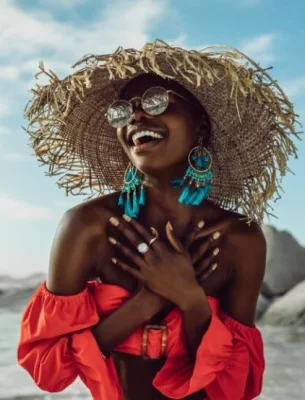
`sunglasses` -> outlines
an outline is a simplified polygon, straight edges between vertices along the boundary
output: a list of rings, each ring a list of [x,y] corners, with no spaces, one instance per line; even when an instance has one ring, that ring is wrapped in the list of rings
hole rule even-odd
[[[116,129],[121,128],[129,124],[132,119],[133,109],[132,102],[137,99],[140,99],[141,105],[142,110],[146,113],[152,116],[160,115],[166,111],[170,102],[170,95],[174,95],[188,102],[188,99],[177,93],[172,90],[167,90],[162,87],[157,86],[149,88],[141,97],[136,97],[129,101],[123,100],[118,100],[112,103],[109,107],[106,114],[109,124]]]

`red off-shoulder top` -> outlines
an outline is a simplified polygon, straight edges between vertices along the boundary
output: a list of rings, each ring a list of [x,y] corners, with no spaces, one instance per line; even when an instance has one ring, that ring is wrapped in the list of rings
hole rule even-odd
[[[79,376],[90,391],[93,399],[102,400],[122,400],[123,396],[115,366],[111,357],[105,358],[100,351],[90,328],[99,322],[100,316],[108,314],[119,307],[131,296],[130,292],[118,286],[91,281],[82,292],[71,296],[58,296],[49,292],[44,283],[35,292],[24,312],[21,323],[21,335],[17,353],[19,364],[28,371],[38,386],[43,390],[51,392],[58,392],[63,390]],[[164,395],[173,399],[180,399],[204,389],[209,400],[252,400],[261,392],[264,367],[263,344],[260,332],[256,326],[245,326],[224,313],[219,307],[218,300],[212,297],[208,297],[212,313],[211,323],[200,344],[195,360],[189,356],[182,339],[182,318],[178,308],[172,310],[162,322],[167,328],[168,335],[165,352],[166,360],[164,365],[154,378],[153,385]],[[144,326],[139,328],[114,350],[141,356],[141,346]],[[156,358],[160,355],[162,331],[148,330],[148,338],[147,353],[149,357]]]

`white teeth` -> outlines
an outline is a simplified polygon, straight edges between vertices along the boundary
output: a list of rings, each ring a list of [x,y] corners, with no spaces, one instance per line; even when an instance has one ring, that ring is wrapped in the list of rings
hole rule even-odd
[[[152,131],[142,131],[135,133],[132,137],[133,144],[136,145],[138,144],[138,139],[142,137],[147,136],[157,139],[163,139],[163,135],[160,134]]]

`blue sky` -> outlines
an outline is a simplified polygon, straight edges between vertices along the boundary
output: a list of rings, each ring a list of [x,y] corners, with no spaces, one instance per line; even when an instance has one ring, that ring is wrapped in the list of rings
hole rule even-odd
[[[272,74],[281,84],[295,105],[301,121],[305,124],[305,27],[304,22],[305,0],[294,0],[293,4],[284,0],[166,0],[99,1],[93,0],[1,0],[0,9],[0,228],[0,274],[23,276],[30,273],[47,271],[50,245],[60,218],[67,209],[80,202],[81,198],[68,197],[56,187],[55,178],[44,177],[44,169],[39,167],[28,144],[28,137],[22,129],[24,107],[30,96],[28,90],[32,87],[39,60],[43,59],[48,67],[56,71],[61,78],[69,73],[71,65],[86,53],[112,52],[120,45],[127,47],[140,47],[146,42],[159,38],[182,46],[198,48],[217,43],[238,47],[266,67],[274,66]],[[275,213],[279,218],[269,221],[279,229],[289,231],[305,246],[305,214],[302,201],[305,196],[305,141],[299,145],[299,160],[291,160],[290,166],[296,175],[287,175],[284,179],[283,199],[275,205]]]

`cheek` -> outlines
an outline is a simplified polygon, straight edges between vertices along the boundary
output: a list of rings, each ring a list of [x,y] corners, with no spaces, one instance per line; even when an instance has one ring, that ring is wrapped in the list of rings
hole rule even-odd
[[[171,138],[176,139],[177,144],[179,143],[187,149],[191,147],[195,143],[196,137],[193,124],[191,117],[183,115],[177,115],[173,118],[170,118],[167,123],[169,130]]]
[[[127,128],[120,128],[122,129],[117,129],[117,137],[122,147],[126,150],[126,144],[124,139],[125,135],[125,129]]]

